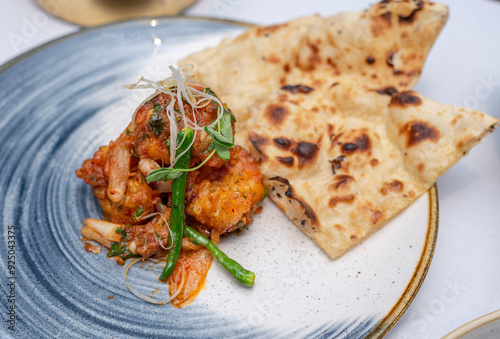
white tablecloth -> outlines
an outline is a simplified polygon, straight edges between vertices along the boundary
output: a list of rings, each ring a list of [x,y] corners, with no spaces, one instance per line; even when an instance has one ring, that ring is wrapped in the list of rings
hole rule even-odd
[[[497,131],[438,180],[440,215],[438,240],[433,260],[426,278],[418,294],[404,315],[386,338],[438,338],[466,322],[500,308],[500,132]],[[450,7],[450,19],[431,52],[416,90],[433,99],[446,103],[470,106],[500,118],[500,2],[493,0],[444,0]],[[365,8],[371,1],[365,0],[340,1],[304,0],[202,0],[186,11],[186,15],[214,17],[239,20],[260,24],[270,24],[309,14],[331,15],[337,12]],[[32,0],[0,0],[0,65],[30,49],[56,38],[78,31],[79,27],[61,21],[46,14],[38,8]]]

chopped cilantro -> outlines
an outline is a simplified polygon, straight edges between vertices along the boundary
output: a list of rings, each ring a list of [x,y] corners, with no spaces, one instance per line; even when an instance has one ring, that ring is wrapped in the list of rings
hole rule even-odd
[[[142,215],[143,211],[142,207],[140,205],[134,215],[137,219],[138,218]]]
[[[126,232],[122,227],[118,227],[115,231],[116,233],[121,234],[122,238],[124,238],[124,240],[127,236]]]
[[[165,131],[165,123],[163,119],[162,120],[161,115],[159,111],[154,110],[149,121],[150,128],[154,134],[156,138],[163,132]],[[160,112],[161,110],[161,105],[157,104],[160,106]]]
[[[136,151],[135,145],[133,145],[132,148],[132,157],[136,159],[139,159],[139,157]]]

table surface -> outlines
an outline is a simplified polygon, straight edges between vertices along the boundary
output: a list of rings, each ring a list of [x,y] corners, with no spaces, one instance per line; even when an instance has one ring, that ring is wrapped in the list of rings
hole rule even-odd
[[[386,338],[439,338],[459,326],[471,320],[500,308],[500,269],[500,207],[500,132],[496,132],[475,148],[464,159],[437,180],[440,208],[438,240],[432,264],[418,294],[406,312]],[[416,89],[431,98],[441,102],[463,106],[469,106],[500,118],[500,63],[500,1],[490,0],[440,0],[450,5],[450,18],[430,54]],[[201,0],[184,13],[190,16],[203,16],[237,20],[265,25],[286,21],[292,18],[310,14],[332,15],[338,12],[366,8],[371,1],[365,0],[342,1],[338,0],[277,0],[273,1],[255,0]],[[0,0],[0,64],[50,40],[78,31],[80,27],[63,22],[46,14],[31,0]]]

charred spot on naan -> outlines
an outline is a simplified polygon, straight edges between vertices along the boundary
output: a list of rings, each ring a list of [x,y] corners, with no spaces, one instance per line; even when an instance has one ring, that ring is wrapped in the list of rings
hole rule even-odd
[[[383,0],[372,7],[372,13],[375,14],[379,13],[380,14],[375,16],[374,21],[377,25],[372,26],[372,32],[376,37],[383,28],[392,26],[392,11],[394,11],[400,24],[412,24],[415,20],[418,12],[424,8],[425,4],[425,0],[409,1],[402,1],[400,2]],[[432,3],[428,4],[432,6]],[[391,7],[396,6],[398,7]]]
[[[388,51],[386,59],[386,63],[389,67],[393,69],[392,71],[393,75],[398,76],[405,76],[410,79],[420,74],[420,69],[405,70],[400,68],[396,68],[396,57],[398,66],[410,64],[413,58],[414,59],[418,57],[414,52],[406,56],[398,50]],[[407,87],[408,83],[402,80],[398,84],[402,87]]]
[[[273,140],[275,145],[279,148],[283,149],[284,150],[290,150],[290,149],[292,146],[292,141],[286,138],[274,138]]]
[[[271,198],[290,218],[302,231],[310,236],[312,236],[316,228],[321,226],[318,218],[312,207],[303,199],[297,195],[290,183],[287,179],[279,176],[263,180],[264,185],[268,191]]]
[[[396,179],[395,179],[390,182],[389,183],[385,182],[382,187],[380,191],[382,195],[386,195],[390,192],[402,192],[404,188],[404,183]]]
[[[265,108],[264,115],[266,118],[271,124],[271,125],[278,126],[282,124],[286,118],[290,113],[288,109],[283,105],[274,104],[270,104]]]
[[[342,155],[332,160],[329,160],[329,161],[331,165],[333,174],[335,175],[337,170],[341,169],[342,167],[342,162],[345,158],[345,155]]]
[[[327,125],[327,136],[328,134],[331,141],[333,137],[334,137],[335,133],[334,134],[335,126],[329,123]]]
[[[393,50],[394,51],[389,51],[387,54],[386,61],[387,65],[393,68],[394,68],[394,55],[399,51],[395,51]]]
[[[327,57],[326,61],[328,65],[334,69],[335,70],[335,74],[338,75],[340,74],[340,71],[339,71],[337,63],[330,57]]]
[[[416,52],[410,52],[412,53],[402,55],[401,58],[403,64],[411,64],[411,63],[416,61],[420,62],[424,62],[425,60],[425,59],[424,55],[415,53]]]
[[[317,65],[321,65],[322,61],[320,53],[320,47],[322,44],[322,40],[319,38],[312,42],[308,36],[303,45],[299,48],[301,52],[297,54],[295,63],[298,68],[305,72],[310,72],[315,70]]]
[[[463,115],[461,114],[457,114],[453,119],[451,122],[451,123],[453,126],[457,124],[456,123],[462,119],[463,117]]]
[[[333,178],[335,182],[329,185],[329,188],[333,190],[346,189],[350,186],[350,183],[355,180],[352,176],[348,175],[338,175]]]
[[[357,205],[352,213],[355,213],[358,218],[358,222],[363,219],[366,222],[371,223],[371,225],[375,225],[379,224],[379,227],[381,222],[385,221],[385,212],[382,210],[374,207],[369,201],[368,203],[360,204]],[[353,230],[355,234],[361,235],[365,233],[359,226],[361,225],[356,225]]]
[[[342,145],[342,141],[341,143],[339,140],[343,135],[344,133],[342,132],[337,134],[333,133],[329,134],[330,140],[331,140],[330,149],[337,145]]]
[[[416,8],[408,15],[398,15],[399,23],[404,24],[409,24],[413,23],[415,19],[418,12],[419,11],[421,11],[424,7],[424,1],[422,0],[418,0],[420,1],[416,1],[412,2],[416,5]]]
[[[248,135],[249,140],[254,147],[261,155],[265,157],[264,148],[265,146],[269,144],[269,140],[265,137],[253,132],[249,132]]]
[[[312,92],[314,89],[311,87],[300,84],[296,84],[298,85],[286,85],[280,88],[282,90],[288,91],[294,94],[301,93],[306,94]]]
[[[276,159],[277,160],[282,164],[288,167],[292,167],[294,163],[294,158],[292,157],[281,157],[277,156]]]
[[[368,155],[371,154],[371,147],[372,149],[371,141],[367,134],[364,133],[349,142],[343,142],[341,146],[340,145],[342,153],[346,155],[350,155],[356,152],[366,152]]]
[[[281,59],[277,56],[274,54],[270,54],[270,55],[263,57],[263,61],[264,60],[271,63],[277,64],[281,63]]]
[[[350,195],[332,197],[329,199],[328,206],[332,208],[336,206],[339,203],[352,204],[354,201],[356,197],[355,198],[355,194],[348,194]]]
[[[394,87],[393,86],[389,86],[384,88],[379,89],[375,89],[375,93],[376,91],[377,93],[391,96],[399,91]]]
[[[468,143],[474,140],[474,137],[470,136],[467,136],[458,141],[458,143],[456,145],[457,149],[461,149],[465,147]]]
[[[314,65],[321,62],[321,58],[319,54],[319,49],[318,45],[321,44],[321,41],[319,40],[315,43],[308,41],[308,46],[309,46],[311,50],[311,54],[309,57],[309,61],[311,66],[314,67],[316,66]]]
[[[318,143],[312,143],[305,141],[295,141],[290,139],[284,138],[274,138],[273,140],[275,145],[280,149],[287,151],[289,151],[294,155],[298,157],[299,168],[308,165],[312,165],[316,162],[318,155],[319,148],[318,144],[319,144],[321,140],[318,141]]]
[[[372,213],[371,220],[372,224],[376,224],[383,219],[384,215],[385,214],[381,211],[377,210],[373,210]]]
[[[428,122],[416,120],[407,123],[400,129],[399,133],[400,135],[405,134],[407,135],[407,147],[415,146],[425,141],[429,141],[435,143],[439,141],[440,135],[439,129]]]
[[[418,75],[420,75],[421,71],[417,69],[412,70],[394,69],[393,72],[394,75],[399,76],[405,76],[409,79],[405,80],[400,80],[398,84],[398,85],[402,87],[406,87],[408,86],[408,82],[405,82],[408,81],[412,81],[412,78]]]
[[[390,16],[391,16],[390,12],[387,12],[380,15],[372,17],[371,23],[369,28],[371,33],[374,37],[376,37],[384,33],[385,30],[389,29],[392,25]],[[366,16],[366,14],[365,13],[362,17]]]
[[[391,99],[390,106],[393,107],[399,107],[403,108],[411,106],[419,106],[422,104],[422,100],[419,98],[418,93],[417,93],[413,91],[404,91],[399,93],[393,94]]]
[[[299,157],[299,168],[305,165],[309,165],[313,164],[316,160],[318,155],[319,148],[317,144],[303,141],[300,141],[296,148],[291,148],[291,152]]]

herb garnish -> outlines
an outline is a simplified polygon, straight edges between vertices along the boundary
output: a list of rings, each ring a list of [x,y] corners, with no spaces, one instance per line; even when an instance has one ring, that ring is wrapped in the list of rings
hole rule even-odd
[[[115,231],[116,233],[121,234],[121,235],[124,240],[127,236],[126,232],[122,227],[118,227]]]
[[[132,145],[132,157],[136,159],[139,159],[139,155],[138,155],[136,150],[135,145]]]
[[[130,251],[126,243],[122,241],[123,242],[112,242],[110,250],[107,255],[108,258],[115,257],[120,257],[125,261],[131,258],[141,257],[140,256],[139,254],[135,254],[131,252]]]
[[[215,154],[224,161],[230,160],[230,153],[229,149],[234,147],[234,138],[232,128],[232,124],[233,118],[231,113],[225,109],[223,115],[216,125],[217,129],[207,126],[204,127],[204,131],[212,137],[213,139],[209,145],[207,151],[211,152],[209,156],[201,163],[197,167],[186,169],[164,168],[160,168],[150,172],[146,178],[148,182],[160,181],[162,180],[166,181],[179,178],[183,172],[187,172],[194,171],[200,168]],[[220,107],[218,110],[218,114],[220,114]],[[166,146],[170,146],[168,142]]]
[[[153,112],[149,121],[149,123],[150,127],[154,134],[156,138],[164,131],[165,131],[165,123],[164,121],[161,117],[162,105],[157,102],[155,102],[153,106]]]
[[[142,215],[143,211],[142,207],[140,205],[137,210],[134,214],[135,218],[139,218]]]

